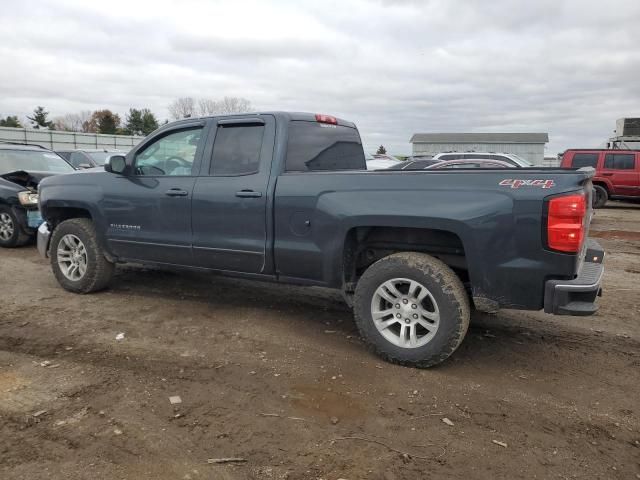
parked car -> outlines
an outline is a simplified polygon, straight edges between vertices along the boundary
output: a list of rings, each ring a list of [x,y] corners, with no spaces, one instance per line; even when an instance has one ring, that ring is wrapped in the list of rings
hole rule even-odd
[[[15,247],[27,243],[34,235],[42,220],[38,207],[38,197],[37,188],[40,181],[45,177],[61,173],[74,172],[73,167],[55,153],[37,145],[29,145],[5,143],[0,143],[0,247]]]
[[[509,163],[499,160],[484,159],[480,158],[479,159],[453,160],[446,160],[424,167],[427,169],[458,169],[481,168],[485,169],[517,168],[513,163]]]
[[[429,155],[425,154],[426,155],[412,155],[405,158],[405,161],[420,161],[433,160],[433,155]]]
[[[365,152],[365,156],[366,166],[367,170],[372,170],[387,169],[402,162],[400,160],[393,158],[395,159],[385,158],[388,156],[374,156]]]
[[[114,149],[74,149],[72,150],[56,150],[56,153],[61,156],[77,169],[83,169],[103,166],[107,158],[111,155],[117,154],[126,155],[125,151]]]
[[[421,170],[427,168],[428,166],[436,164],[440,162],[429,157],[417,157],[413,156],[406,159],[406,160],[399,163],[395,164],[388,168],[390,170]]]
[[[597,170],[592,180],[594,191],[594,208],[600,208],[605,205],[608,199],[640,198],[640,150],[616,150],[594,149],[569,149],[562,155],[561,168],[574,168],[591,167]]]
[[[439,153],[433,156],[434,159],[443,161],[446,160],[458,160],[481,159],[486,159],[499,160],[513,165],[513,166],[522,168],[533,167],[533,164],[527,160],[515,154],[509,153],[483,152],[445,152],[443,153]]]
[[[387,154],[375,154],[372,156],[376,159],[383,160],[387,160],[391,162],[401,162],[403,161],[394,156]]]
[[[274,112],[179,120],[159,128],[125,156],[112,156],[102,171],[45,178],[40,185],[40,205],[46,222],[38,229],[38,250],[50,259],[53,275],[65,290],[86,294],[107,287],[119,261],[209,271],[286,284],[314,285],[339,289],[354,310],[356,323],[364,340],[389,361],[422,367],[438,364],[454,353],[468,330],[471,304],[481,311],[495,311],[502,307],[569,315],[594,314],[603,271],[601,246],[586,237],[590,220],[591,170],[543,169],[458,171],[440,170],[405,172],[389,170],[367,171],[359,133],[353,123],[326,115]]]

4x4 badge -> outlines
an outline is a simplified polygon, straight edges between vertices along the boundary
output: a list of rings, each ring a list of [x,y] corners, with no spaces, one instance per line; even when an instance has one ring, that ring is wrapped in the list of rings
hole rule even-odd
[[[505,179],[498,184],[501,186],[509,186],[513,189],[529,186],[535,187],[539,187],[545,189],[551,188],[555,186],[554,180],[534,179],[535,180],[521,179]]]

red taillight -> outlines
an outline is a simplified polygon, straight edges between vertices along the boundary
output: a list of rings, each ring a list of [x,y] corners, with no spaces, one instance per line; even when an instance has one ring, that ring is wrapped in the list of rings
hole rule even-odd
[[[337,125],[337,118],[329,115],[321,114],[316,114],[315,117],[316,121],[320,123],[324,123],[328,124]]]
[[[547,229],[547,240],[549,248],[560,251],[574,253],[579,251],[583,243],[586,225],[585,224],[585,217],[587,209],[585,196],[581,194],[574,194],[552,198],[549,202]]]

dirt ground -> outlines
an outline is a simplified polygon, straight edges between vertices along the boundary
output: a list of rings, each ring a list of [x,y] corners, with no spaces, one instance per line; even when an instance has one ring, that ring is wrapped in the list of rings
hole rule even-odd
[[[385,479],[495,479],[640,478],[640,204],[613,203],[597,212],[591,229],[607,250],[604,295],[598,315],[584,318],[553,317],[537,312],[508,311],[476,317],[460,350],[440,368],[420,370],[390,365],[371,355],[358,338],[350,312],[334,292],[264,284],[199,274],[176,274],[132,267],[121,268],[110,290],[83,297],[63,291],[34,247],[0,251],[0,479],[14,479]],[[208,459],[238,457],[246,461],[213,465]],[[171,405],[171,396],[180,396],[180,404]]]

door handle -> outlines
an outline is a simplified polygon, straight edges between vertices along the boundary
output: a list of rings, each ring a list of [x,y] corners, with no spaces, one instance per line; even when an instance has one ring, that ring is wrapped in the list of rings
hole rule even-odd
[[[263,193],[255,191],[251,190],[242,190],[235,193],[236,198],[237,197],[244,198],[259,198],[263,195],[261,194]]]
[[[172,197],[184,197],[188,196],[188,192],[179,188],[172,188],[165,192],[165,195]]]
[[[613,176],[613,173],[602,173],[603,176]]]

